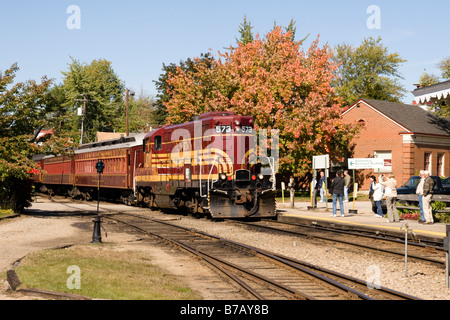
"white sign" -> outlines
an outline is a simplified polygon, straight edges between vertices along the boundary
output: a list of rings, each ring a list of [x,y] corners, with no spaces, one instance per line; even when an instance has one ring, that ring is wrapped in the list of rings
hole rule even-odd
[[[313,168],[314,170],[319,169],[328,169],[329,167],[329,155],[322,155],[320,156],[314,156],[313,159]]]
[[[348,159],[348,168],[351,169],[380,169],[384,167],[384,159],[376,158],[365,158],[367,159],[359,158],[355,158],[353,159]]]

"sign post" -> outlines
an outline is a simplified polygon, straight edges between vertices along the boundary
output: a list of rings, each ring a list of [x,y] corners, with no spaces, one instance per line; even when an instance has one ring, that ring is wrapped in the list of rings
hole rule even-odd
[[[445,236],[443,240],[444,244],[444,249],[446,252],[446,270],[445,275],[447,288],[450,288],[450,225],[446,225],[446,238]]]
[[[101,224],[102,220],[100,216],[99,210],[100,192],[100,185],[101,175],[103,172],[105,166],[102,160],[100,159],[99,159],[95,167],[99,176],[98,181],[97,211],[97,215],[95,219],[93,220],[94,222],[94,226],[93,235],[91,243],[101,243],[102,241],[100,227],[101,229]]]
[[[353,209],[351,213],[357,213],[357,210],[355,210],[355,203],[356,199],[355,192],[356,188],[355,171],[357,169],[380,169],[384,167],[387,160],[386,159],[376,158],[352,158],[348,159],[348,168],[352,170],[353,170],[353,181],[354,185],[353,190],[354,190],[353,203]]]
[[[313,159],[313,163],[314,177],[316,177],[316,175],[315,170],[320,169],[324,169],[325,177],[325,195],[326,209],[328,212],[328,185],[327,181],[329,165],[329,155],[322,155],[318,156],[314,156]],[[315,192],[314,195],[315,197]]]

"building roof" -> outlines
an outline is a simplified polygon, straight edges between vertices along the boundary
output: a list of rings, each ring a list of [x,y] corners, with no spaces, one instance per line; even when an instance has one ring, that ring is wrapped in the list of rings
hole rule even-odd
[[[402,127],[408,132],[416,134],[431,135],[437,135],[450,137],[450,120],[438,117],[432,113],[425,110],[418,106],[405,104],[374,100],[372,99],[361,99],[354,103],[344,114],[348,112],[362,102],[376,110]]]
[[[121,137],[125,137],[126,135],[125,133],[121,133],[105,132],[97,132],[96,135],[95,142],[105,141],[115,139],[117,139]]]
[[[450,80],[446,80],[448,81],[441,82],[433,85],[420,87],[411,92],[414,94],[416,103],[424,103],[432,101],[433,99],[437,100],[450,98]]]

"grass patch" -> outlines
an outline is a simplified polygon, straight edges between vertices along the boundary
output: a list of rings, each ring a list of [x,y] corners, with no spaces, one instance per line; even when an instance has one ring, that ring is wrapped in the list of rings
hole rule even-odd
[[[94,298],[108,299],[143,300],[168,300],[203,299],[183,283],[161,269],[152,265],[150,258],[143,253],[132,251],[120,251],[109,250],[102,245],[99,246],[78,246],[66,249],[54,250],[48,250],[31,254],[24,259],[16,270],[22,282],[22,286],[70,293],[88,296]],[[69,289],[67,283],[69,278],[69,284],[75,284],[73,280],[75,273],[67,273],[68,266],[78,266],[80,271],[80,289]]]
[[[0,209],[0,218],[4,218],[10,216],[15,215],[14,211],[10,209]]]

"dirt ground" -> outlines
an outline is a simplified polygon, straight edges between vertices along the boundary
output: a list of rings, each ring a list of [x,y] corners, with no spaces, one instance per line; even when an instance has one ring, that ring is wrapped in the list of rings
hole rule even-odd
[[[33,252],[66,245],[91,245],[93,224],[91,216],[71,214],[60,216],[44,216],[41,209],[31,214],[12,219],[0,221],[0,272],[2,276],[10,269],[14,262]],[[242,299],[237,289],[228,284],[215,272],[190,256],[168,246],[136,234],[122,232],[117,226],[105,225],[108,234],[106,238],[102,230],[102,241],[112,250],[135,250],[147,253],[153,258],[153,264],[176,276],[179,280],[190,287],[205,299]],[[0,279],[0,300],[37,299],[34,297],[28,297],[10,291],[6,280]]]

